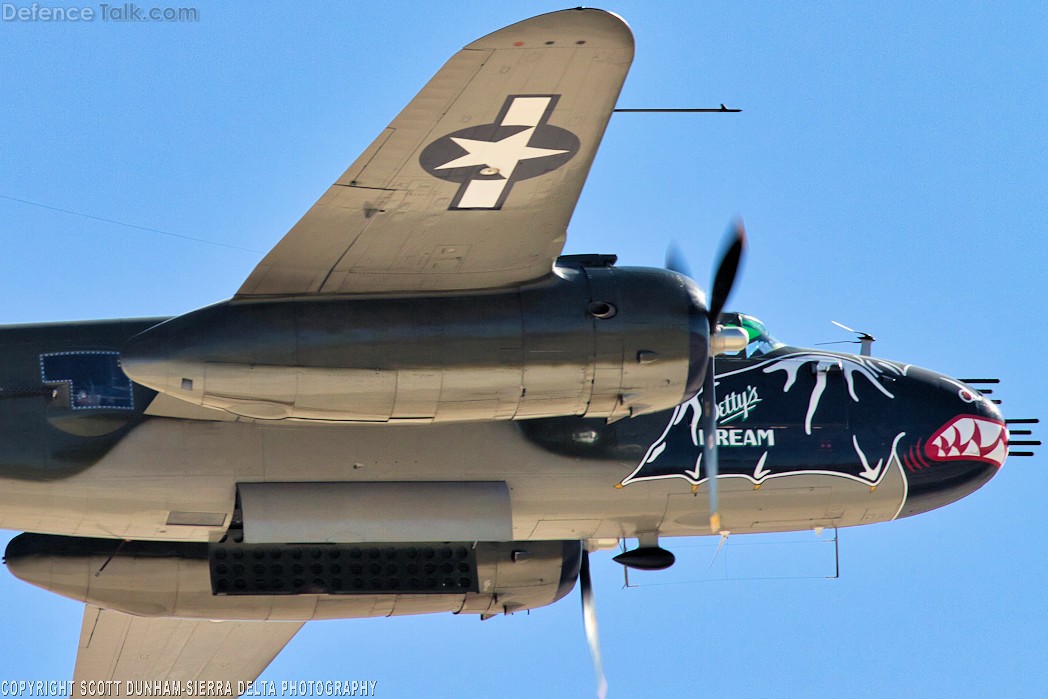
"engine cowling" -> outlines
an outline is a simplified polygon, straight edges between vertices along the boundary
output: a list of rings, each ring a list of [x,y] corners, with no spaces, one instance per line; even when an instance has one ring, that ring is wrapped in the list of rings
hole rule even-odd
[[[668,270],[561,264],[547,281],[498,293],[436,297],[323,297],[223,302],[164,322],[131,339],[121,356],[122,368],[134,381],[181,400],[249,418],[348,421],[445,421],[502,420],[571,415],[612,419],[673,408],[696,394],[705,370],[709,339],[704,296],[688,278]]]

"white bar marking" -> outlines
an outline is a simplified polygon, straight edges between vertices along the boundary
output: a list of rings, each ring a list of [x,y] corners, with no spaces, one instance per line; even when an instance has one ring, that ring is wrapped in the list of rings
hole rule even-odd
[[[495,208],[503,191],[508,183],[508,179],[488,180],[479,180],[475,179],[470,182],[456,207],[461,209],[480,208]]]
[[[537,126],[541,121],[550,102],[551,97],[515,97],[501,123],[502,126]]]

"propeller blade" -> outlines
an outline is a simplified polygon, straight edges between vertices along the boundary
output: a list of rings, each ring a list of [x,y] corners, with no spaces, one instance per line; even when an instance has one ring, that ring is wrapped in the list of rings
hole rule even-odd
[[[687,277],[692,278],[690,267],[685,255],[680,247],[675,240],[671,240],[667,247],[665,255],[665,268],[683,275]]]
[[[859,332],[845,325],[834,320],[831,320],[831,323],[847,331],[855,333]]]
[[[703,386],[702,411],[703,449],[702,462],[706,472],[709,497],[710,524],[711,534],[721,532],[721,519],[719,509],[717,480],[719,472],[716,438],[717,422],[715,383],[715,357],[710,354]],[[709,331],[711,339],[717,331],[721,314],[726,305],[739,269],[746,244],[745,229],[741,220],[736,219],[727,233],[725,250],[716,269],[713,280],[708,315]]]
[[[702,460],[707,476],[711,533],[721,532],[721,522],[718,503],[717,478],[719,473],[716,440],[717,417],[716,413],[715,376],[715,361],[711,349],[702,391],[702,426],[704,437]],[[723,247],[723,253],[714,273],[708,310],[709,336],[711,340],[718,331],[720,316],[726,305],[739,270],[746,245],[746,235],[744,225],[740,219],[736,219],[729,228]],[[674,240],[666,248],[665,267],[691,278],[690,270],[684,255]]]
[[[719,510],[717,486],[717,479],[719,471],[716,438],[717,419],[716,415],[715,372],[715,360],[712,355],[709,360],[703,387],[701,426],[703,437],[703,444],[702,463],[706,471],[709,499],[710,525],[711,533],[716,534],[721,531],[721,520]]]
[[[579,575],[579,579],[582,601],[582,608],[585,633],[598,683],[597,696],[601,699],[605,699],[607,692],[607,682],[604,674],[601,656],[596,615],[596,611],[591,582],[589,564],[589,552],[583,548]]]
[[[709,311],[709,321],[711,334],[715,331],[721,313],[725,307],[738,271],[746,244],[746,236],[744,227],[741,220],[735,219],[727,235],[727,245],[715,273],[711,289],[711,295]]]

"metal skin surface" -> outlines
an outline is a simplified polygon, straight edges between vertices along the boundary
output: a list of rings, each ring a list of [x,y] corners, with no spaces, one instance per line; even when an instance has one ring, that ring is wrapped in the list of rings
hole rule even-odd
[[[9,543],[4,561],[14,576],[87,605],[74,679],[178,679],[215,671],[214,679],[253,679],[306,620],[446,612],[491,616],[552,604],[581,580],[591,648],[599,668],[587,552],[633,537],[639,546],[618,561],[651,569],[672,565],[668,537],[774,532],[862,525],[924,512],[961,498],[992,478],[1007,456],[1007,430],[998,410],[977,391],[940,374],[881,359],[780,346],[755,319],[723,313],[746,240],[740,222],[716,272],[710,304],[689,277],[672,270],[614,267],[613,255],[559,256],[578,197],[633,57],[633,36],[621,17],[581,7],[520,22],[470,44],[452,58],[261,262],[233,299],[174,318],[0,327],[0,527],[24,532]],[[236,624],[215,627],[212,622],[271,621],[262,635]]]
[[[633,58],[635,40],[623,19],[602,10],[580,8],[546,14],[511,25],[474,41],[453,56],[259,264],[238,292],[236,297],[314,294],[433,293],[509,287],[545,277],[564,246],[566,229]]]
[[[72,410],[68,384],[42,382],[41,354],[66,352],[117,352],[130,336],[156,325],[163,318],[132,320],[82,322],[67,324],[33,324],[0,328],[0,427],[5,437],[0,448],[0,470],[4,478],[38,480],[61,479],[95,464],[143,419],[142,412],[156,393],[138,385],[133,387],[133,410]]]
[[[706,371],[711,336],[705,299],[685,276],[663,270],[610,268],[608,258],[560,259],[565,230],[633,56],[633,36],[620,17],[582,8],[537,17],[490,34],[458,52],[250,275],[235,299],[166,322],[135,320],[0,328],[0,527],[27,532],[8,548],[8,564],[24,579],[67,595],[135,613],[188,618],[305,619],[456,610],[487,614],[552,603],[577,576],[580,550],[635,536],[647,548],[659,538],[710,532],[698,393]],[[1005,461],[1008,436],[999,412],[976,391],[940,374],[876,358],[780,347],[764,355],[717,359],[720,512],[724,529],[736,534],[853,526],[915,514],[952,502],[985,483]],[[268,505],[309,512],[311,492],[333,495],[315,514],[331,544],[384,542],[391,532],[365,528],[367,493],[401,513],[418,497],[447,498],[398,519],[397,541],[426,543],[435,512],[452,519],[445,530],[492,553],[490,584],[478,581],[483,594],[397,595],[277,594],[217,599],[200,552],[236,528],[246,533],[262,523],[274,541],[248,541],[254,546],[302,544],[302,523],[255,516],[251,491]],[[495,495],[474,507],[446,507],[488,487]],[[547,550],[536,573],[523,553],[528,547]],[[336,515],[343,503],[355,503],[343,524]]]
[[[117,321],[106,323],[13,327],[0,332],[5,398],[0,404],[5,439],[0,451],[0,527],[71,536],[205,542],[221,536],[232,518],[238,482],[505,481],[509,487],[514,540],[611,539],[656,532],[663,537],[702,534],[707,520],[704,474],[694,466],[701,449],[690,431],[697,399],[670,411],[612,422],[582,418],[552,418],[527,421],[416,425],[336,424],[257,420],[213,421],[153,417],[143,414],[154,392],[135,384],[133,409],[106,423],[112,431],[83,437],[78,422],[97,428],[103,410],[70,410],[60,390],[55,397],[9,392],[12,387],[41,389],[40,355],[57,351],[115,350],[152,321]],[[725,528],[738,533],[859,525],[917,513],[951,502],[977,488],[996,472],[998,464],[983,458],[930,459],[928,442],[950,421],[965,414],[999,422],[997,409],[971,389],[939,374],[882,360],[782,347],[766,357],[719,361],[718,395],[732,413],[721,415],[721,485]]]
[[[131,339],[121,353],[122,368],[135,381],[180,400],[252,418],[381,422],[392,421],[438,422],[519,419],[565,415],[621,417],[668,409],[691,397],[703,367],[692,358],[704,355],[708,332],[702,295],[688,278],[667,270],[635,268],[575,268],[559,266],[547,281],[501,293],[428,297],[318,298],[224,302],[168,321]]]
[[[539,607],[558,601],[572,589],[579,570],[581,551],[580,542],[515,542],[481,543],[475,549],[479,589],[451,593],[351,594],[352,563],[348,555],[343,559],[346,594],[323,594],[314,587],[300,594],[244,595],[214,594],[208,559],[208,546],[200,543],[120,542],[110,540],[23,534],[11,540],[4,557],[11,572],[26,582],[78,601],[139,616],[258,621],[302,621],[447,612],[492,615]],[[254,557],[247,556],[248,567],[255,563]],[[371,564],[365,555],[365,569]],[[95,574],[104,567],[104,576]],[[308,566],[313,558],[305,557]]]

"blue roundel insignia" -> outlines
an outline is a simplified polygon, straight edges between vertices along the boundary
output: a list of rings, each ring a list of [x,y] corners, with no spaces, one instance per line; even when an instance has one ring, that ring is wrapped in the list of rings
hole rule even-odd
[[[501,209],[515,182],[539,176],[558,168],[567,162],[578,152],[580,140],[569,130],[547,124],[560,95],[514,95],[507,97],[495,123],[471,127],[451,133],[432,142],[420,154],[419,163],[430,175],[461,184],[448,209],[484,210]]]

